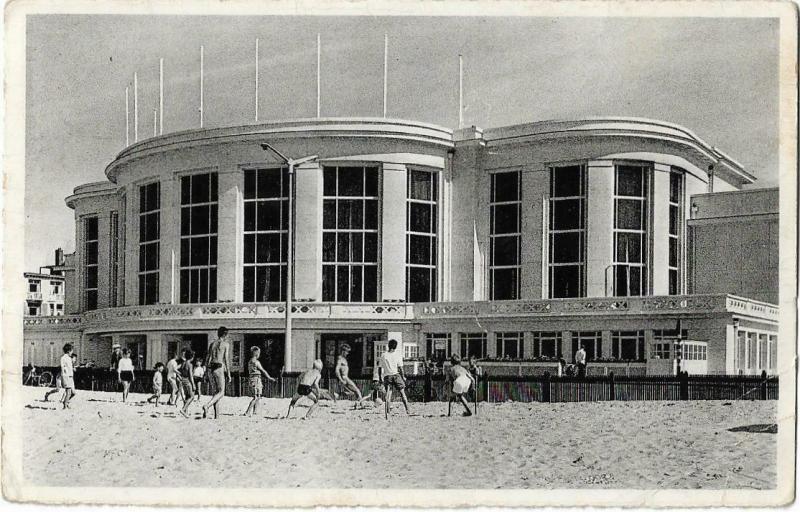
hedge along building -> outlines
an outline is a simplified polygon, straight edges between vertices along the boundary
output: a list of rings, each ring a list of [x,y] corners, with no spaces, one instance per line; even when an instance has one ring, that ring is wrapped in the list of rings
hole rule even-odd
[[[109,181],[78,186],[66,204],[76,212],[75,282],[78,313],[53,327],[70,329],[80,348],[102,363],[114,342],[131,348],[146,368],[186,345],[203,354],[220,324],[232,330],[234,367],[241,368],[250,346],[260,345],[265,363],[274,370],[307,368],[317,356],[330,362],[343,341],[354,347],[351,364],[356,373],[372,364],[375,340],[393,337],[401,341],[406,356],[446,357],[453,352],[487,358],[571,358],[579,343],[586,347],[590,360],[625,360],[626,370],[661,372],[676,355],[673,343],[682,336],[684,368],[697,373],[752,373],[774,370],[777,341],[777,307],[724,293],[687,290],[687,227],[693,194],[735,190],[755,180],[741,166],[682,127],[658,121],[617,118],[538,122],[483,131],[474,127],[454,131],[425,123],[371,118],[302,119],[217,129],[194,130],[150,138],[124,149],[105,170]],[[292,350],[285,350],[284,322],[289,246],[294,243]],[[295,169],[295,187],[290,192],[287,166],[260,145],[265,142],[291,158],[318,156]],[[738,356],[736,330],[743,320],[757,334]],[[288,238],[289,194],[293,194],[294,237]],[[54,326],[27,323],[26,332],[46,331]]]

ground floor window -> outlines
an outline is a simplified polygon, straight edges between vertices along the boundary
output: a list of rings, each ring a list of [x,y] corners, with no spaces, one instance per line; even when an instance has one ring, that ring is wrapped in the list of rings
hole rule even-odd
[[[777,336],[773,335],[769,335],[769,370],[775,370],[777,365]]]
[[[602,356],[602,331],[577,331],[572,333],[572,354],[573,358],[582,344],[586,352],[586,360],[590,361],[598,359]]]
[[[659,343],[654,343],[651,353],[651,357],[654,359],[662,359],[667,360],[672,359],[671,343],[667,342],[663,342]]]
[[[463,359],[473,356],[480,358],[486,357],[487,351],[487,341],[485,333],[459,333],[460,345],[460,354]]]
[[[404,359],[408,360],[417,358],[419,353],[417,344],[403,344],[403,349]]]
[[[562,334],[560,331],[532,331],[533,345],[533,358],[543,358],[556,359],[562,357],[562,346],[561,348]]]
[[[502,359],[519,359],[523,357],[523,344],[524,334],[521,332],[500,332],[495,333],[496,339],[496,357]]]
[[[705,344],[693,343],[688,343],[684,342],[682,345],[682,360],[707,360],[707,348]]]
[[[622,360],[635,360],[637,361],[645,359],[645,351],[644,330],[636,331],[612,331],[612,358]]]
[[[426,356],[434,361],[438,361],[445,360],[450,357],[450,353],[451,333],[426,333]]]

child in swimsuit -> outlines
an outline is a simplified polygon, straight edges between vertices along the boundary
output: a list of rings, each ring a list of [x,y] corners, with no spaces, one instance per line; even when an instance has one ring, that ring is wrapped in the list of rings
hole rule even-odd
[[[354,409],[361,405],[364,399],[359,388],[352,380],[349,376],[349,366],[347,358],[352,348],[347,344],[343,344],[341,347],[341,352],[336,364],[335,371],[336,376],[339,382],[340,388],[343,394],[347,393],[355,395],[356,400],[354,404]]]
[[[261,377],[262,373],[270,382],[276,382],[275,378],[271,377],[261,364],[259,360],[260,354],[260,348],[254,345],[251,349],[251,357],[248,363],[248,373],[250,388],[252,399],[244,416],[251,416],[257,413],[257,408],[259,400],[263,393],[263,387]]]
[[[448,370],[447,375],[447,380],[452,383],[452,393],[448,403],[448,416],[450,416],[452,403],[454,398],[458,398],[466,410],[463,416],[470,416],[473,414],[470,410],[465,397],[471,386],[475,384],[475,379],[465,368],[461,366],[461,357],[457,354],[451,355],[451,366]]]
[[[183,361],[178,370],[178,375],[180,379],[180,387],[183,393],[184,399],[184,403],[183,408],[178,412],[183,416],[188,418],[188,408],[195,398],[195,383],[193,375],[193,368],[192,361],[194,357],[194,353],[191,349],[187,348],[183,350]]]
[[[147,403],[152,403],[154,399],[155,401],[156,408],[159,404],[160,396],[162,394],[163,376],[162,372],[163,372],[164,367],[163,363],[159,362],[154,366],[154,373],[152,382],[153,388],[153,395],[147,399]]]
[[[287,419],[290,415],[292,409],[301,397],[307,397],[314,402],[309,409],[305,417],[308,418],[317,406],[320,394],[319,384],[321,377],[321,371],[323,368],[323,362],[319,359],[314,361],[312,369],[309,370],[300,375],[297,391],[292,397],[287,414]]]

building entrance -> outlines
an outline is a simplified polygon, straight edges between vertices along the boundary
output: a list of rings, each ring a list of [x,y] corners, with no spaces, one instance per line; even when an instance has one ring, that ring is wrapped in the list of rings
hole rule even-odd
[[[371,378],[374,361],[374,342],[385,337],[384,333],[321,333],[317,350],[317,357],[323,360],[325,367],[324,375],[329,378],[334,377],[333,371],[335,367],[337,357],[340,353],[340,349],[343,344],[348,344],[352,349],[348,359],[351,378]]]

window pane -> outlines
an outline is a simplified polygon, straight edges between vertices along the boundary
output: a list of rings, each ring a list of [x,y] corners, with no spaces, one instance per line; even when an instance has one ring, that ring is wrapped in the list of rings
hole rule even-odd
[[[558,230],[582,229],[583,225],[580,207],[582,199],[572,199],[570,200],[564,200],[552,201],[551,206],[551,229]]]
[[[181,178],[181,204],[183,205],[191,203],[191,176],[185,176]]]
[[[255,198],[256,194],[256,170],[249,169],[244,171],[244,199],[250,199]]]
[[[98,240],[98,219],[95,217],[85,219],[85,240]]]
[[[576,265],[570,265],[568,266],[557,266],[551,267],[551,293],[553,298],[559,298],[580,297],[581,267]]]
[[[209,206],[193,206],[188,208],[191,210],[191,233],[182,233],[185,234],[205,234],[209,233]]]
[[[363,278],[364,282],[364,295],[363,300],[366,302],[373,302],[377,301],[377,266],[374,265],[364,266],[364,274]]]
[[[678,267],[678,240],[675,238],[669,238],[669,266],[674,267]]]
[[[336,255],[336,234],[334,233],[327,232],[323,234],[323,261],[328,262],[334,262]]]
[[[617,206],[616,217],[616,227],[620,229],[624,229],[641,230],[645,227],[643,215],[643,205],[642,201],[637,200],[619,199],[615,201]]]
[[[257,234],[256,251],[256,262],[261,263],[276,263],[280,261],[281,255],[280,241],[281,235],[277,233],[273,233],[269,234]]]
[[[378,263],[378,252],[377,248],[378,242],[378,238],[377,233],[364,233],[364,261],[367,262]]]
[[[502,266],[515,265],[519,264],[519,236],[506,236],[504,237],[492,237],[492,243],[491,258],[490,265],[497,266]]]
[[[431,301],[431,274],[430,269],[417,267],[407,267],[408,291],[408,300],[411,302],[427,302]]]
[[[273,231],[281,229],[281,201],[262,201],[257,203],[257,230],[262,231]]]
[[[619,165],[617,168],[617,195],[626,196],[632,196],[643,197],[644,193],[643,168],[639,166]]]
[[[255,292],[255,267],[250,266],[246,266],[243,270],[243,298],[244,302],[252,302],[256,301]]]
[[[208,202],[210,199],[209,178],[210,174],[203,174],[199,175],[195,175],[191,176],[191,199],[192,203],[199,203]]]
[[[566,233],[555,233],[551,235],[552,253],[552,261],[555,263],[575,263],[583,261],[580,244],[581,237],[581,233],[577,232],[570,232]]]
[[[520,172],[504,172],[502,173],[496,173],[492,174],[494,187],[492,200],[495,202],[516,201],[520,199],[519,188],[519,184]]]
[[[379,168],[365,168],[365,194],[363,195],[377,197],[379,196],[378,187],[378,182]]]
[[[90,242],[85,244],[86,254],[86,264],[97,264],[98,260],[98,242]]]
[[[323,192],[325,196],[336,196],[336,167],[324,167],[323,174]]]
[[[351,269],[350,290],[349,299],[350,301],[359,302],[363,300],[362,287],[362,271],[363,267],[359,266],[352,266]]]
[[[351,261],[356,262],[363,262],[363,232],[355,232],[351,234]]]
[[[621,342],[621,358],[624,360],[633,360],[637,359],[636,352],[636,341],[631,339],[622,339]]]
[[[431,212],[432,206],[428,204],[418,203],[409,203],[409,227],[410,231],[428,233],[432,232],[432,226],[433,228]]]
[[[335,271],[336,267],[332,265],[323,265],[323,301],[330,302],[335,300]]]
[[[581,166],[568,166],[566,167],[557,167],[552,169],[551,174],[552,178],[551,195],[554,197],[582,196],[581,183]]]
[[[281,178],[281,169],[263,169],[259,171],[257,179],[257,198],[269,198],[282,197]]]
[[[412,170],[409,175],[409,198],[421,200],[431,200],[432,196],[432,185],[431,178],[432,174],[427,172]]]
[[[98,284],[98,274],[97,267],[89,267],[86,271],[86,288],[97,288]]]
[[[643,235],[636,233],[615,233],[616,239],[616,249],[615,260],[619,262],[631,262],[642,263],[642,249]]]
[[[338,196],[362,196],[364,191],[364,171],[362,167],[338,167]]]
[[[494,214],[494,234],[513,233],[519,232],[519,204],[511,204],[509,205],[498,205],[492,206]]]
[[[492,300],[516,300],[518,297],[518,269],[514,268],[506,269],[492,269]]]
[[[350,300],[348,295],[349,289],[349,267],[345,266],[341,266],[337,268],[337,301],[346,302]]]
[[[676,206],[670,206],[669,211],[669,233],[674,235],[678,235],[679,223],[679,208]]]
[[[365,211],[364,215],[365,221],[364,229],[370,229],[377,230],[379,225],[378,218],[378,200],[365,200]]]
[[[678,289],[678,270],[669,270],[669,295],[675,295],[679,294]]]
[[[678,203],[680,199],[680,191],[681,187],[682,175],[674,172],[670,174],[670,202]]]
[[[351,242],[349,233],[337,233],[337,262],[351,262]]]
[[[336,201],[332,199],[325,199],[323,202],[323,229],[336,229]]]
[[[409,263],[413,264],[430,265],[432,260],[431,257],[431,240],[429,236],[413,235],[409,235]]]

